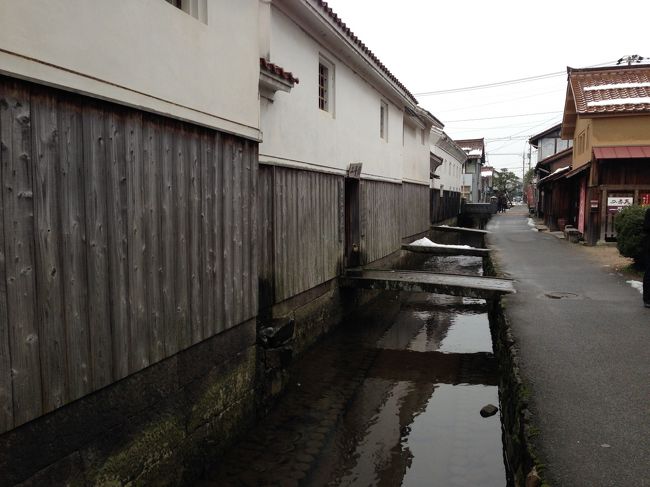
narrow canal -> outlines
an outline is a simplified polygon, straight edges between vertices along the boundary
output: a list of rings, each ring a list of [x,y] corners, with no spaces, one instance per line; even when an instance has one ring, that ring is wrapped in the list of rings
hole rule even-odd
[[[499,405],[497,364],[493,355],[486,303],[482,300],[427,294],[403,294],[387,295],[360,309],[328,337],[303,356],[296,365],[290,387],[268,416],[244,438],[209,472],[201,485],[237,486],[292,485],[325,486],[506,486],[499,413],[486,419],[478,413],[485,404]],[[468,257],[433,257],[424,264],[427,270],[477,275],[482,273],[481,259]]]

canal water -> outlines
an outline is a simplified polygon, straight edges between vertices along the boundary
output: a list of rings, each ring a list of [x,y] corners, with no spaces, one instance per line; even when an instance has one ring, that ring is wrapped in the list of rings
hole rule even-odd
[[[506,486],[500,415],[484,418],[478,413],[486,404],[498,405],[498,377],[496,360],[493,355],[486,303],[482,300],[427,294],[398,293],[384,296],[359,310],[330,335],[303,356],[297,363],[288,389],[268,416],[245,437],[209,472],[201,485],[237,486],[292,485],[321,486]],[[482,273],[481,259],[468,257],[433,257],[425,263],[426,270],[477,275]]]

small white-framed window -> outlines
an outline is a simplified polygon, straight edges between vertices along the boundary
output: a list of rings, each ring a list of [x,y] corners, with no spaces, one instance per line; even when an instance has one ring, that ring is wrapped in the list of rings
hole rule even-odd
[[[388,139],[388,105],[385,101],[381,100],[380,103],[380,137],[387,141]]]
[[[322,111],[333,113],[334,101],[334,65],[330,62],[322,57],[319,58],[318,75],[318,106]]]
[[[207,0],[163,0],[171,5],[181,10],[195,18],[203,23],[207,24]]]

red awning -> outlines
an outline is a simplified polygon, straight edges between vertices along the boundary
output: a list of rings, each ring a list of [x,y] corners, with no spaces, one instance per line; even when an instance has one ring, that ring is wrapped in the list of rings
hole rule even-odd
[[[647,146],[621,146],[599,147],[594,147],[593,150],[596,159],[607,159],[630,158],[650,158],[650,146],[646,145]]]

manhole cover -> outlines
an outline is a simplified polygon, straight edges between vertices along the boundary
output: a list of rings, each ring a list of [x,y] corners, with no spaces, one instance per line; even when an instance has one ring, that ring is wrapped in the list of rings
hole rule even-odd
[[[569,292],[550,292],[543,294],[547,297],[553,299],[579,299],[580,296],[577,294]]]

